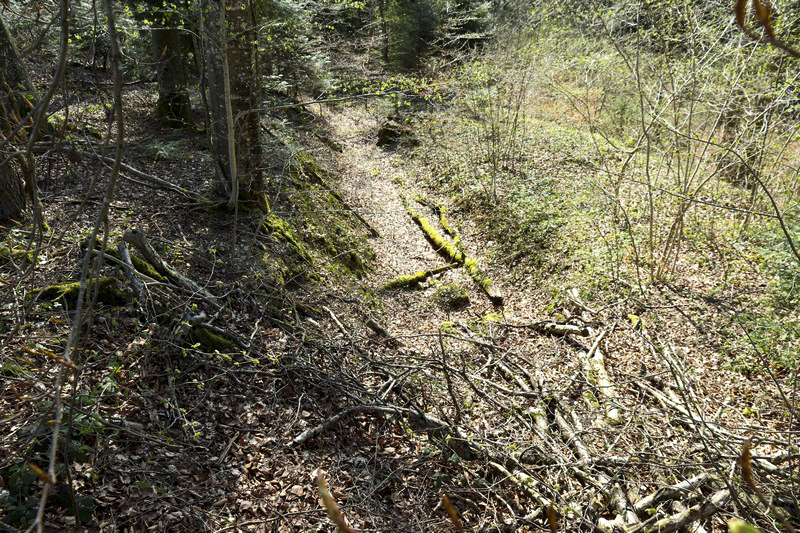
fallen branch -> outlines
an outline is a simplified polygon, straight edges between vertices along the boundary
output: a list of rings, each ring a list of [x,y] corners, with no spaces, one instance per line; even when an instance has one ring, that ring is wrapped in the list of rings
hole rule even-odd
[[[222,307],[216,302],[217,298],[205,289],[190,279],[184,276],[167,264],[155,250],[149,242],[144,233],[139,229],[132,229],[125,232],[123,236],[124,241],[135,246],[148,262],[153,265],[155,269],[175,283],[193,293],[201,296],[218,309]]]
[[[419,271],[412,275],[401,275],[380,287],[380,290],[388,290],[410,288],[416,288],[430,277],[454,268],[461,266],[457,263],[452,263],[438,267],[434,269],[423,271]]]
[[[330,317],[345,337],[351,337],[348,331],[345,327],[339,320],[332,310],[324,305],[320,307],[326,312],[327,312]]]
[[[450,262],[462,266],[489,298],[493,305],[498,306],[502,305],[504,298],[494,286],[492,281],[483,271],[475,259],[469,258],[452,243],[447,240],[432,226],[429,220],[412,209],[408,208],[407,212],[412,219],[420,228],[429,242],[440,255]]]
[[[637,501],[633,506],[636,513],[640,516],[646,515],[649,509],[654,508],[657,503],[667,500],[673,500],[684,497],[691,491],[696,489],[706,484],[713,479],[710,472],[704,472],[693,477],[671,486],[662,487]]]
[[[122,265],[123,269],[125,272],[137,297],[139,310],[144,314],[147,314],[146,309],[147,309],[144,284],[139,280],[136,274],[136,270],[133,265],[126,245],[124,241],[119,242],[117,247]]]
[[[590,335],[586,327],[570,324],[559,323],[548,320],[537,322],[538,323],[523,325],[508,325],[512,327],[528,327],[540,333],[546,334],[563,336],[570,335],[576,335],[585,337]]]
[[[120,163],[120,169],[156,187],[178,193],[197,202],[212,204],[208,198],[153,175],[144,172],[124,163]],[[114,159],[109,157],[104,156],[94,151],[85,151],[69,145],[57,146],[37,147],[36,152],[44,152],[55,151],[69,156],[76,157],[94,159],[108,165],[114,165]],[[129,180],[124,175],[120,176]]]
[[[670,533],[681,529],[698,520],[710,517],[721,509],[730,499],[730,493],[728,489],[723,489],[713,494],[704,502],[693,506],[682,512],[677,513],[659,520],[652,519],[637,526],[629,530],[629,533],[637,533],[647,531],[656,531],[660,533]]]
[[[605,421],[613,425],[617,425],[623,422],[618,408],[614,407],[618,402],[614,387],[611,382],[605,367],[604,356],[599,346],[606,333],[606,329],[599,334],[588,352],[580,351],[578,356],[583,362],[590,383],[599,389],[600,393],[603,397],[606,406],[605,411]],[[588,333],[591,333],[591,328],[588,328]]]

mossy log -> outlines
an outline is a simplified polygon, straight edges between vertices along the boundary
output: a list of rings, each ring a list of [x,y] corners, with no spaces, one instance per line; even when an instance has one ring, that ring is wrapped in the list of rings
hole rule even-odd
[[[189,337],[191,342],[200,344],[204,348],[211,351],[228,352],[234,351],[238,348],[235,343],[214,332],[200,325],[192,328]]]
[[[427,239],[432,245],[437,252],[449,261],[457,264],[463,266],[469,275],[488,296],[493,305],[498,306],[502,305],[504,300],[502,294],[493,286],[493,282],[480,267],[478,261],[472,258],[467,258],[463,252],[453,243],[444,238],[431,224],[429,220],[412,209],[408,208],[408,212],[411,217],[423,231]]]
[[[25,261],[29,263],[33,262],[33,253],[28,250],[11,248],[4,246],[0,246],[0,262],[17,261]]]
[[[460,266],[456,263],[452,263],[447,265],[442,266],[429,270],[416,272],[412,275],[401,275],[381,286],[380,290],[390,290],[397,289],[416,288],[430,277],[448,270]]]
[[[447,235],[453,239],[457,247],[460,239],[458,235],[454,228],[450,225],[448,220],[446,216],[446,207],[441,204],[437,204],[433,209],[438,215],[440,224],[444,230]]]
[[[137,272],[153,280],[164,283],[170,282],[168,278],[157,271],[153,265],[147,261],[135,255],[129,255],[132,265]],[[109,247],[106,251],[107,254],[117,259],[123,260],[119,251],[119,244],[125,244],[123,243],[119,243],[117,249],[111,248]]]
[[[421,228],[427,239],[438,253],[448,261],[462,265],[465,260],[465,255],[441,235],[431,224],[429,220],[412,209],[408,209],[408,212],[413,221]]]
[[[97,283],[98,287],[98,301],[108,305],[112,305],[117,306],[124,305],[129,301],[129,296],[127,292],[119,288],[118,281],[115,277],[104,277],[97,280],[88,280],[87,293],[90,295]],[[53,285],[41,289],[38,293],[37,299],[41,301],[65,301],[70,308],[76,305],[81,283],[76,281]]]

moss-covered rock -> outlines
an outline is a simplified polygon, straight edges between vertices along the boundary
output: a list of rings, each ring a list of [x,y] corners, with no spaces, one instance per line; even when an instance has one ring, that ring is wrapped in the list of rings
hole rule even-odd
[[[447,310],[455,310],[462,309],[469,305],[470,301],[468,293],[464,288],[457,284],[453,283],[438,287],[432,296],[432,300],[439,306]]]
[[[129,301],[129,296],[127,292],[119,288],[119,283],[117,279],[113,277],[105,277],[98,280],[91,280],[88,282],[87,291],[93,291],[96,283],[99,285],[98,296],[98,301],[108,305],[119,306],[124,305]],[[52,285],[41,289],[31,294],[35,297],[38,293],[38,301],[63,301],[70,307],[75,307],[80,288],[80,282],[69,282],[67,283]]]

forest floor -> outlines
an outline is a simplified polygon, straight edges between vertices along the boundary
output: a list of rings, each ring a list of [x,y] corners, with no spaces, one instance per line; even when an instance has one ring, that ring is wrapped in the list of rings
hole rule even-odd
[[[450,201],[418,183],[424,168],[405,146],[376,147],[383,107],[354,106],[325,109],[316,116],[343,151],[316,151],[346,200],[379,234],[363,240],[374,253],[370,271],[362,279],[333,277],[277,293],[252,272],[259,236],[257,217],[221,215],[178,195],[125,179],[119,184],[109,220],[115,235],[140,226],[175,267],[216,295],[226,294],[222,311],[203,300],[172,296],[168,289],[153,282],[154,295],[167,303],[166,320],[147,321],[130,305],[98,305],[81,355],[81,370],[72,374],[62,397],[73,412],[62,440],[69,471],[62,471],[47,517],[49,531],[336,531],[322,506],[315,479],[322,473],[349,524],[357,531],[412,532],[459,530],[441,499],[446,494],[468,531],[532,531],[555,527],[560,531],[696,527],[693,531],[724,531],[731,516],[768,524],[776,517],[742,481],[737,467],[745,439],[755,438],[752,466],[760,488],[797,519],[797,452],[788,452],[798,422],[787,405],[798,405],[785,379],[730,371],[714,356],[719,341],[691,318],[728,313],[718,302],[700,297],[709,275],[699,272],[684,284],[656,287],[645,297],[623,293],[609,301],[595,301],[570,284],[581,265],[568,263],[535,276],[521,274],[497,259],[480,225],[461,209],[450,210],[465,256],[475,259],[503,297],[502,307],[493,302],[463,267],[448,269],[412,289],[380,290],[388,281],[448,264],[408,214],[409,206],[426,217],[441,235],[447,233],[429,206]],[[22,526],[35,510],[41,482],[27,464],[45,465],[51,407],[47,395],[61,366],[47,353],[59,353],[69,324],[64,307],[54,304],[27,308],[28,320],[21,325],[4,309],[5,323],[24,332],[3,345],[2,444],[6,520]],[[2,282],[29,289],[75,278],[107,173],[90,158],[74,163],[59,157],[43,185],[52,232],[35,272],[25,279],[6,273]],[[132,89],[126,164],[194,191],[207,191],[214,172],[202,150],[204,135],[189,133],[164,138],[147,116],[154,103],[150,91]],[[248,349],[208,349],[184,337],[180,324],[200,307],[213,324]],[[436,291],[447,286],[460,286],[470,299],[449,309]],[[276,196],[275,211],[293,208]],[[113,264],[105,272],[125,280]],[[86,205],[73,201],[88,190]],[[97,187],[86,185],[97,174]]]

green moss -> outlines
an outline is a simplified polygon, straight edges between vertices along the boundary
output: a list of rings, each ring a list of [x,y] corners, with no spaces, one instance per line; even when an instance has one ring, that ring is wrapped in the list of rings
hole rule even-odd
[[[433,301],[442,308],[450,310],[460,309],[469,305],[470,301],[467,291],[456,283],[440,286],[434,293],[432,297]]]
[[[412,275],[405,275],[399,276],[393,280],[383,285],[379,290],[385,290],[409,288],[417,288],[422,283],[427,280],[430,276],[438,274],[455,267],[459,265],[456,264],[449,264],[430,270],[417,272]]]
[[[505,319],[501,314],[495,313],[489,312],[491,313],[487,313],[480,317],[480,320],[485,323],[493,322],[497,323],[501,322]]]
[[[447,219],[446,214],[446,206],[439,204],[435,208],[436,212],[438,213],[440,225],[441,225],[447,235],[454,239],[457,244],[458,241],[458,237],[456,232],[450,225]]]
[[[431,205],[428,199],[420,195],[416,195],[413,197],[414,201],[423,206],[428,207]]]
[[[0,261],[25,261],[29,263],[33,262],[33,252],[20,249],[9,248],[5,246],[0,246]]]
[[[30,369],[12,360],[7,360],[0,367],[0,375],[8,377],[26,379],[30,377],[31,373]]]
[[[454,334],[458,332],[458,327],[456,323],[451,321],[447,321],[442,323],[439,327],[439,332],[449,334]]]
[[[441,236],[437,230],[433,227],[428,219],[420,215],[411,209],[407,210],[411,217],[423,231],[426,237],[440,255],[452,262],[463,264],[465,259],[464,254],[451,243]]]
[[[130,254],[131,262],[136,270],[140,273],[154,280],[165,283],[169,281],[166,277],[159,273],[151,263],[135,255]],[[109,247],[106,252],[109,255],[118,259],[120,258],[119,253],[116,248]]]
[[[381,290],[386,290],[406,288],[417,288],[419,284],[425,281],[428,276],[428,272],[424,271],[419,271],[412,275],[402,275],[388,282],[381,287]]]
[[[599,401],[595,395],[589,390],[584,391],[584,397],[587,403],[592,407],[599,410],[601,406]]]
[[[190,339],[194,343],[198,343],[204,348],[210,351],[228,352],[236,350],[236,345],[232,342],[219,335],[208,330],[202,327],[196,327],[191,330]]]
[[[479,265],[478,261],[472,258],[468,258],[464,263],[464,267],[467,272],[482,289],[488,293],[491,289],[493,282],[482,270]]]
[[[131,255],[131,261],[136,270],[141,273],[157,281],[164,282],[168,282],[169,280],[158,272],[152,264],[145,260],[137,256]]]
[[[262,224],[263,229],[274,239],[279,242],[288,244],[301,259],[308,263],[313,263],[312,259],[306,247],[297,236],[290,223],[274,214],[269,214],[264,220]]]
[[[289,270],[284,261],[274,257],[268,253],[264,253],[262,257],[263,274],[266,284],[273,287],[281,287],[285,285],[287,275],[289,275]]]
[[[59,301],[64,300],[70,308],[75,306],[80,288],[80,282],[71,282],[62,284],[52,285],[42,289],[38,296],[39,301]],[[127,292],[118,288],[118,280],[112,276],[98,279],[99,286],[98,301],[108,305],[125,305],[128,301],[129,297]],[[87,287],[87,291],[92,291],[96,282],[92,279]],[[38,294],[35,291],[33,295]]]

